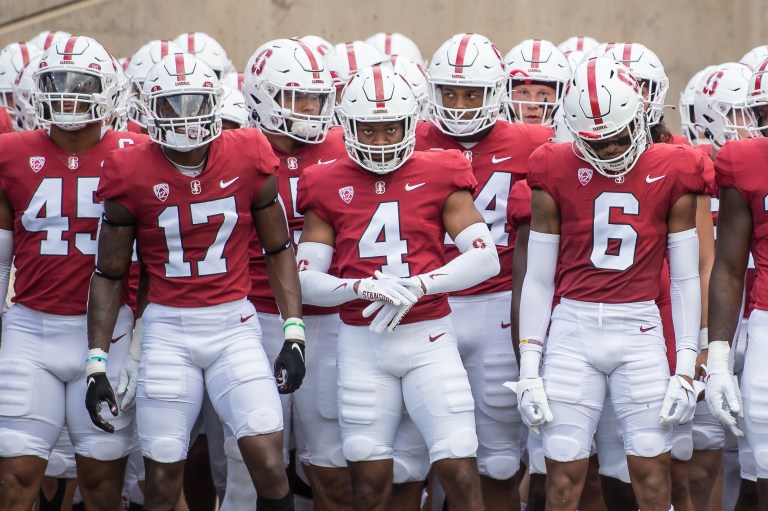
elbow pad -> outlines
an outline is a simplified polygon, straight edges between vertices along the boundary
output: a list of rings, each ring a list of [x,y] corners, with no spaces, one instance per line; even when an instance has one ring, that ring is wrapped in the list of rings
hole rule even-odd
[[[677,360],[677,374],[693,377],[695,368],[695,361],[699,347],[699,335],[701,316],[701,294],[698,269],[699,251],[698,237],[695,229],[690,229],[685,231],[668,234],[668,244],[671,284],[670,293],[676,342]]]
[[[357,298],[354,289],[355,279],[342,279],[328,274],[333,255],[333,247],[325,244],[312,242],[303,242],[298,245],[296,258],[298,262],[299,276],[301,282],[303,303],[312,305],[328,307],[337,306]]]
[[[460,232],[455,239],[455,244],[461,254],[444,266],[435,270],[419,275],[427,294],[435,294],[459,291],[476,285],[498,274],[500,270],[500,264],[495,244],[485,223],[477,223],[469,226]]]

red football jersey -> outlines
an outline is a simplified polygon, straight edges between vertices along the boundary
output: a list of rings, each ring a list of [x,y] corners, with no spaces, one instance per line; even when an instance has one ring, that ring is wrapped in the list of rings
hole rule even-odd
[[[102,172],[102,163],[109,153],[115,149],[144,143],[148,140],[146,136],[107,131],[100,142],[85,152],[74,154],[67,152],[51,142],[47,130],[40,129],[3,135],[0,139],[0,184],[14,212],[14,262],[16,272],[14,301],[41,312],[60,315],[85,315],[90,277],[93,271],[97,246],[96,235],[103,208],[95,195]]]
[[[758,168],[768,158],[768,139],[762,137],[750,139],[727,142],[717,155],[715,162],[717,184],[719,188],[726,187],[735,188],[741,195],[751,210],[753,222],[751,253],[754,259],[755,273],[754,284],[750,295],[753,307],[760,310],[768,310],[768,210],[768,176]]]
[[[443,133],[431,122],[418,123],[416,150],[456,149],[462,151],[472,166],[478,186],[474,196],[475,205],[486,221],[498,251],[501,269],[499,274],[473,287],[451,294],[463,296],[509,291],[512,287],[512,270],[513,252],[516,234],[513,228],[507,221],[507,203],[511,188],[515,182],[525,178],[528,158],[533,151],[555,135],[550,128],[539,125],[515,124],[499,119],[487,136],[468,149],[463,146],[455,139]],[[450,238],[445,237],[447,259],[451,260],[460,254]]]
[[[659,273],[667,246],[667,216],[674,203],[686,193],[701,193],[704,188],[703,169],[705,157],[690,147],[670,144],[654,144],[643,154],[633,170],[619,179],[607,178],[575,156],[570,144],[546,144],[533,153],[529,161],[528,183],[533,188],[543,189],[553,198],[559,209],[561,224],[559,271],[556,294],[571,299],[591,302],[622,303],[655,300],[659,294]]]
[[[685,136],[677,134],[672,134],[672,139],[670,143],[675,144],[680,144],[682,145],[691,146],[690,142]]]
[[[377,269],[388,275],[404,277],[425,273],[443,266],[446,261],[443,243],[446,233],[442,221],[442,208],[447,197],[459,190],[474,191],[477,184],[467,159],[456,151],[416,152],[402,167],[386,175],[379,175],[366,171],[348,157],[329,165],[316,165],[304,171],[299,181],[298,210],[305,213],[310,210],[334,228],[336,235],[334,257],[340,277],[357,279],[372,276]],[[403,319],[404,324],[444,317],[451,312],[445,294],[424,296]],[[341,306],[341,319],[349,325],[367,325],[371,320],[362,317],[361,312],[370,302],[354,300]]]
[[[313,165],[327,165],[339,159],[347,158],[343,137],[343,130],[339,127],[334,127],[329,132],[325,141],[320,144],[308,144],[295,153],[287,154],[273,146],[272,148],[280,163],[280,167],[277,173],[279,192],[284,206],[292,240],[294,244],[298,243],[303,225],[303,216],[296,209],[298,180],[303,170]],[[278,314],[279,310],[269,284],[265,258],[258,237],[254,233],[249,247],[251,288],[248,298],[259,312]],[[338,312],[338,308],[326,308],[308,305],[303,305],[303,315],[318,315]]]
[[[127,120],[127,131],[134,133],[141,133],[144,128],[139,124],[131,120]]]
[[[520,225],[530,225],[532,216],[530,203],[532,192],[526,179],[515,182],[511,190],[507,205],[507,219],[512,228],[516,231]]]
[[[184,175],[166,158],[158,144],[148,144],[112,154],[104,163],[104,176],[98,190],[99,197],[116,201],[128,210],[137,220],[137,247],[139,259],[146,266],[149,277],[149,300],[154,303],[178,307],[198,307],[211,306],[244,298],[250,290],[248,271],[248,244],[254,229],[251,210],[267,178],[277,170],[278,162],[265,138],[257,129],[226,130],[210,144],[207,163],[204,171],[194,178]]]
[[[13,124],[9,115],[6,109],[0,106],[0,134],[9,133],[14,132]]]

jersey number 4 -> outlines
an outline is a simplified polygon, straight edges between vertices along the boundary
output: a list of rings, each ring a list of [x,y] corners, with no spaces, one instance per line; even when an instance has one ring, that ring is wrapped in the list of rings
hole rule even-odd
[[[631,193],[619,192],[605,192],[596,198],[594,205],[593,244],[590,260],[596,268],[623,271],[631,267],[634,263],[638,236],[637,232],[631,225],[611,222],[611,210],[617,210],[624,215],[639,215],[639,201]]]

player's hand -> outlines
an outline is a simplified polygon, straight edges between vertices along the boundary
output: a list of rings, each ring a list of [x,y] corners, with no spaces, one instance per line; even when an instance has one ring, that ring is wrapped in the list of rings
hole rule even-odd
[[[117,395],[120,399],[120,409],[123,411],[129,411],[135,407],[135,400],[138,382],[139,365],[139,361],[128,355],[123,362],[118,380]]]
[[[365,279],[360,280],[356,290],[356,293],[359,298],[373,302],[380,301],[397,306],[415,303],[418,299],[413,292],[398,282],[399,279],[384,276],[381,272],[376,271],[376,279],[370,277]]]
[[[397,306],[380,301],[374,302],[363,310],[363,316],[367,318],[377,312],[368,329],[380,335],[386,328],[391,334],[400,323],[403,318],[424,294],[423,286],[421,281],[418,277],[398,278],[391,279],[378,271],[374,274],[378,279],[383,280],[392,279],[409,291],[415,298],[414,302],[403,304]]]
[[[707,375],[706,382],[706,391],[705,396],[711,414],[721,421],[725,426],[729,428],[734,435],[738,437],[744,436],[744,433],[738,428],[736,416],[744,418],[743,409],[742,397],[736,376],[727,371],[714,371]]]
[[[278,390],[280,394],[289,394],[299,389],[302,383],[306,373],[305,358],[305,344],[297,340],[287,339],[284,344],[274,363],[274,375],[278,385]]]
[[[518,382],[505,382],[503,385],[517,394],[518,408],[524,423],[531,431],[538,435],[540,426],[553,420],[553,415],[549,407],[547,397],[544,390],[542,378],[539,377],[523,379]]]
[[[684,424],[690,422],[693,418],[696,407],[696,394],[691,381],[687,378],[680,375],[673,375],[670,379],[667,391],[662,404],[659,420],[662,424]]]
[[[87,388],[85,404],[92,421],[97,427],[109,433],[114,433],[114,426],[102,418],[101,413],[101,403],[105,401],[113,416],[118,416],[118,409],[115,394],[105,373],[95,373],[87,376]]]

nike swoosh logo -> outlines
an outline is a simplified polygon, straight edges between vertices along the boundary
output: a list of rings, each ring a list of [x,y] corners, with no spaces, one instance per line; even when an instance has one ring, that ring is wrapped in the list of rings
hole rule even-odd
[[[300,359],[301,357],[302,362],[304,362],[304,357],[302,353],[301,349],[297,343],[293,343],[292,345],[292,349],[294,349],[298,352]]]
[[[511,159],[511,156],[506,157],[498,158],[494,155],[492,158],[492,163],[495,164],[503,162],[508,160]]]
[[[346,288],[347,284],[346,282],[345,282],[335,288],[333,291],[334,293],[337,290]]]
[[[408,183],[406,183],[405,188],[406,191],[411,191],[422,186],[426,184],[427,183],[421,183],[413,185],[411,185]]]
[[[241,314],[240,321],[242,323],[243,323],[249,320],[255,314],[253,314],[243,317]]]
[[[656,326],[652,326],[647,328],[645,328],[641,326],[640,329],[640,331],[643,333],[652,330],[656,328]]]
[[[511,324],[511,321],[510,323],[506,323],[502,321],[501,324],[501,328],[504,329],[510,328]]]
[[[436,277],[441,276],[445,276],[448,274],[430,274],[429,277],[430,279],[434,279]]]
[[[95,381],[94,377],[90,376],[87,380],[87,387],[90,387],[90,385],[95,383]]]
[[[650,184],[651,183],[655,182],[662,179],[666,177],[665,175],[660,176],[653,178],[650,177],[650,175],[647,175],[646,178],[646,182]]]
[[[324,161],[320,159],[318,161],[319,166],[320,165],[325,165],[330,164],[336,161],[336,159],[328,160],[329,161]]]
[[[445,334],[445,332],[439,334],[434,336],[430,335],[429,338],[430,342],[434,342]]]
[[[220,181],[220,186],[222,189],[226,188],[232,184],[239,179],[239,176],[238,176],[229,181],[226,181],[226,182],[223,180]]]
[[[113,338],[111,341],[112,345],[113,344],[117,342],[124,337],[125,337],[126,334],[124,334],[116,338]]]

